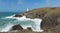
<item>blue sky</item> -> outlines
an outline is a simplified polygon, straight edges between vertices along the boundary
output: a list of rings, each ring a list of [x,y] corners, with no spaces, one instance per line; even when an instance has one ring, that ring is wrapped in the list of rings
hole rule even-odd
[[[15,11],[13,12],[18,11],[26,11],[26,8],[29,8],[31,11],[31,9],[40,8],[48,6],[52,7],[56,7],[60,6],[60,0],[0,0],[0,12],[7,12],[5,11],[10,12]]]

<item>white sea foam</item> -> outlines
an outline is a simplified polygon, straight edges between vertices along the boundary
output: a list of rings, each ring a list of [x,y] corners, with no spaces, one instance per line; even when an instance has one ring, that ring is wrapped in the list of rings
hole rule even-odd
[[[16,15],[15,14],[11,16],[4,17],[7,18],[14,18],[12,17]]]
[[[13,24],[10,23],[9,22],[5,28],[2,28],[1,32],[6,32],[10,31],[11,27],[12,29]]]
[[[26,18],[26,16],[18,17],[13,17],[14,15],[13,16],[5,17],[6,18],[11,18],[16,19],[22,21],[26,20],[30,20],[34,22],[35,24],[35,26],[29,25],[25,26],[21,26],[24,28],[22,29],[27,29],[27,27],[31,27],[33,31],[38,32],[43,32],[43,30],[41,28],[41,23],[42,19],[37,18],[33,19],[29,18]],[[8,29],[8,26],[7,27]],[[10,25],[10,27],[11,27],[11,26]],[[5,29],[6,29],[6,28],[5,27]]]
[[[40,19],[36,18],[38,19],[33,19],[33,22],[34,20],[36,27],[35,25],[35,29],[33,29],[33,31],[42,32],[44,31],[41,29],[41,23],[42,19]]]
[[[33,26],[29,25],[27,26],[23,26],[22,25],[23,29],[27,29],[27,27],[33,28],[31,27]]]

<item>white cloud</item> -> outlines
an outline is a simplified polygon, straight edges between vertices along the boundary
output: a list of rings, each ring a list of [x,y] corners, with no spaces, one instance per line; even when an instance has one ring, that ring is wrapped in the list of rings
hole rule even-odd
[[[18,0],[18,4],[24,4],[24,2],[22,0]]]

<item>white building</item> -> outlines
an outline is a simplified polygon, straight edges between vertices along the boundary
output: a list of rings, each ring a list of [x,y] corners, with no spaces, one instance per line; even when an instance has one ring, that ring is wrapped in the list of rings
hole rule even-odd
[[[27,7],[27,11],[29,11],[29,9]]]

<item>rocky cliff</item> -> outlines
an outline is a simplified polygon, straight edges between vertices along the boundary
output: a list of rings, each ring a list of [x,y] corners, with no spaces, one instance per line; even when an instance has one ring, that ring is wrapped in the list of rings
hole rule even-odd
[[[59,29],[60,25],[60,8],[58,7],[54,7],[52,8],[40,8],[31,10],[27,12],[24,12],[20,14],[17,14],[13,17],[22,17],[23,15],[27,17],[28,18],[42,18],[42,21],[41,26],[44,31],[45,32],[34,32],[30,30],[27,30],[31,28],[29,28],[26,30],[21,30],[23,31],[20,30],[16,32],[17,33],[17,32],[20,33],[60,33],[60,27]]]
[[[47,28],[55,27],[59,22],[60,24],[60,21],[57,20],[60,20],[59,17],[60,19],[60,8],[58,7],[54,7],[52,8],[40,8],[31,10],[27,12],[23,12],[25,13],[15,15],[15,17],[20,17],[24,15],[28,18],[42,18],[43,19],[42,23],[42,27],[45,26]]]
[[[56,30],[60,30],[60,28],[57,26],[60,26],[60,7],[53,7],[51,8],[40,8],[31,10],[27,12],[25,12],[16,16],[15,14],[16,18],[17,17],[25,15],[27,18],[42,18],[42,20],[43,20],[41,24],[43,30],[44,29],[46,32],[47,33],[48,30],[48,33],[51,32],[49,33],[53,33],[53,31],[56,33],[60,32]],[[56,28],[57,27],[59,28]],[[55,30],[54,31],[54,29],[55,29]]]

